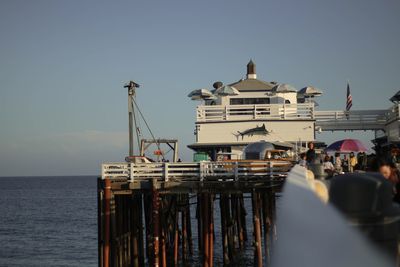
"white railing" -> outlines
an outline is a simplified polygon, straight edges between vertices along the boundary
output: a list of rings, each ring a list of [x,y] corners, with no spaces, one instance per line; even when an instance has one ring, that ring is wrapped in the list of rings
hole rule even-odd
[[[214,106],[210,106],[202,105],[197,107],[197,121],[213,121],[236,120],[266,119],[272,120],[295,119],[313,119],[314,105],[311,103],[305,103],[303,104],[280,104],[258,105],[232,105],[224,106],[220,105]]]
[[[350,112],[342,111],[315,111],[314,116],[317,126],[321,126],[322,130],[339,130],[343,129],[348,130],[363,130],[383,129],[388,121],[388,117],[387,110],[355,110]]]
[[[155,179],[167,182],[171,180],[176,181],[199,181],[197,182],[217,180],[221,181],[225,179],[232,181],[237,181],[253,177],[267,176],[270,177],[284,177],[292,166],[291,163],[282,161],[262,161],[246,162],[229,161],[225,162],[208,162],[174,163],[145,163],[141,164],[125,163],[108,163],[102,164],[102,178],[115,179],[127,179],[131,181]]]
[[[387,112],[388,121],[399,120],[400,118],[400,113],[399,104],[396,104],[392,106]]]

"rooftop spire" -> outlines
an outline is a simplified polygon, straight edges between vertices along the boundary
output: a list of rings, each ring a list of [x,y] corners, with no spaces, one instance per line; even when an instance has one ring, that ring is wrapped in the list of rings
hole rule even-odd
[[[255,79],[257,78],[256,73],[256,66],[254,62],[250,59],[249,63],[247,65],[247,79]]]

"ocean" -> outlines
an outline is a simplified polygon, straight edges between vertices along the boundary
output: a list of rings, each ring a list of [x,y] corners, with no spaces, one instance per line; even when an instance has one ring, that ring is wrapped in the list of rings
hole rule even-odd
[[[0,178],[0,266],[66,266],[83,266],[88,267],[97,266],[97,213],[96,176],[86,177],[24,177]]]
[[[76,176],[72,177],[0,177],[0,267],[7,266],[25,267],[30,266],[82,266],[89,267],[97,265],[97,176]],[[253,266],[254,252],[252,245],[252,223],[250,199],[245,199],[246,208],[248,212],[247,219],[247,224],[249,239],[245,250],[238,255],[236,266]],[[215,266],[222,266],[222,251],[220,235],[219,203],[215,201],[215,243],[214,258]],[[197,241],[196,237],[197,223],[195,219],[195,205],[192,205],[192,225],[195,253],[191,261],[191,266],[201,266],[200,260],[197,253]]]

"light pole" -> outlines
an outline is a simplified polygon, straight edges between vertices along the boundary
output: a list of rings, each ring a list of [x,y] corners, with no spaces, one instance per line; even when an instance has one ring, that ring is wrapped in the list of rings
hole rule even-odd
[[[133,99],[135,96],[135,90],[141,86],[133,81],[131,81],[125,85],[124,88],[128,88],[128,110],[129,130],[129,155],[130,157],[133,156],[134,152],[133,147],[133,115],[134,117],[133,111]]]

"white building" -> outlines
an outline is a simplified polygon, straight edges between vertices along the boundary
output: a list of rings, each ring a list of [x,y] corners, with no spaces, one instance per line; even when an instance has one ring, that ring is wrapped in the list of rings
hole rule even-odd
[[[201,91],[200,97],[194,99],[203,99],[202,103],[196,109],[195,136],[196,142],[188,146],[197,152],[207,152],[213,160],[217,154],[227,154],[233,159],[240,159],[242,150],[247,144],[263,140],[268,142],[272,142],[279,146],[290,143],[294,146],[304,144],[311,141],[315,141],[316,131],[363,131],[368,130],[375,131],[377,139],[375,141],[378,147],[397,145],[400,141],[400,92],[390,99],[394,104],[390,109],[375,110],[327,111],[315,110],[315,104],[313,98],[322,94],[321,92],[312,87],[306,87],[299,91],[289,85],[257,79],[256,66],[251,60],[247,65],[247,73],[246,78],[225,86],[220,82],[215,82],[213,92],[203,89],[194,91],[189,95]]]
[[[315,141],[314,101],[304,101],[304,96],[299,94],[294,88],[289,85],[265,81],[257,79],[256,68],[255,64],[251,61],[247,64],[247,74],[246,78],[225,86],[220,82],[214,83],[213,97],[204,97],[204,103],[198,106],[196,110],[196,125],[195,130],[196,142],[188,146],[196,151],[205,151],[214,159],[217,153],[225,153],[230,154],[232,159],[241,158],[241,152],[245,145],[262,140],[278,144]]]

